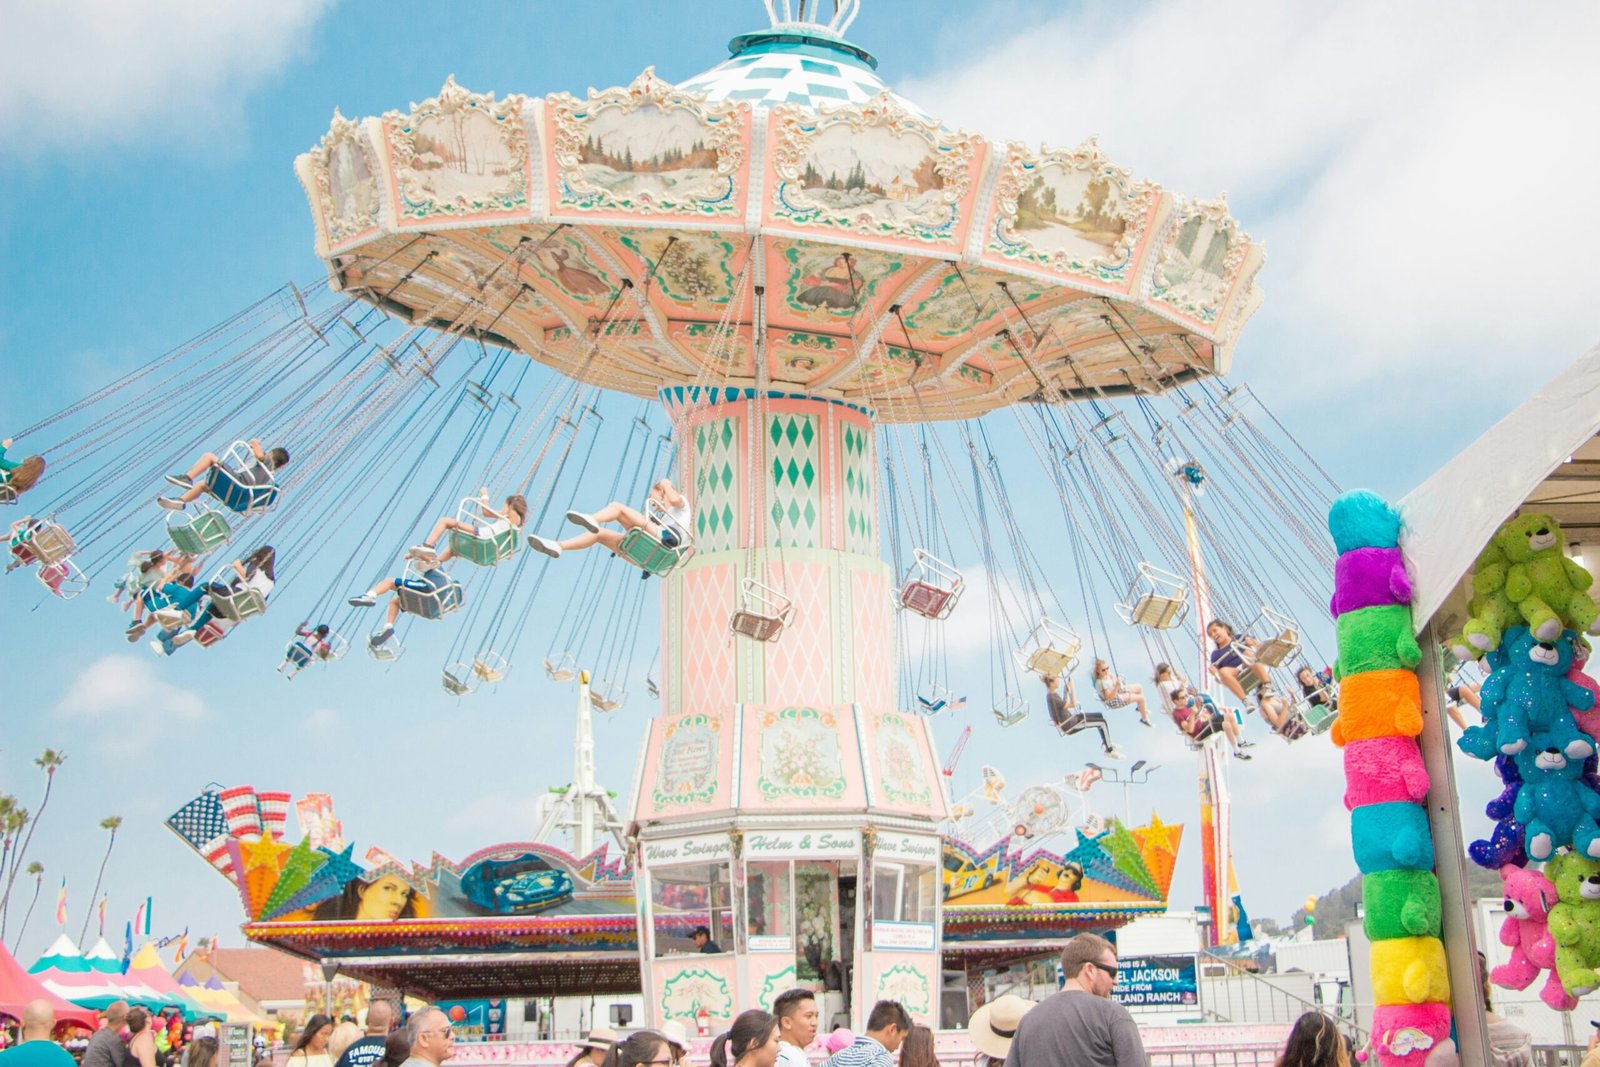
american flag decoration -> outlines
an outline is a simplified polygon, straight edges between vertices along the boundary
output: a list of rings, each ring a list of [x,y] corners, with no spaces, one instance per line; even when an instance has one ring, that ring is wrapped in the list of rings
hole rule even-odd
[[[203,855],[207,855],[212,842],[227,833],[227,823],[222,804],[217,792],[208,790],[184,805],[165,821],[166,825],[190,846]]]
[[[207,843],[199,850],[209,863],[226,877],[237,882],[237,876],[229,846],[231,839],[224,832]]]
[[[229,835],[239,837],[246,835],[261,835],[262,823],[255,790],[250,786],[239,786],[221,791],[219,797],[226,820],[226,828]]]
[[[287,792],[271,791],[263,791],[256,794],[263,831],[270,834],[274,840],[280,840],[284,837],[291,798],[291,794]]]

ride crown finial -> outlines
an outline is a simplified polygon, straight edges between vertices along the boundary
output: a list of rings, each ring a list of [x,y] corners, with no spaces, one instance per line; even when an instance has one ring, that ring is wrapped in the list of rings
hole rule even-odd
[[[763,0],[772,26],[776,28],[801,28],[814,32],[820,30],[835,36],[843,36],[859,12],[860,0]],[[824,18],[825,10],[829,14]]]

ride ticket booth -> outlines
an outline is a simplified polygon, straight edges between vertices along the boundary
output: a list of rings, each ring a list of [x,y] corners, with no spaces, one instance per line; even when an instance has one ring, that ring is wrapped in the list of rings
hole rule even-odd
[[[899,999],[917,1021],[936,1023],[940,982],[940,841],[935,827],[944,803],[924,721],[914,716],[883,712],[869,725],[867,712],[848,706],[829,716],[812,709],[740,709],[729,733],[780,731],[800,718],[813,731],[836,731],[840,744],[831,747],[835,778],[801,774],[835,796],[813,796],[807,809],[784,816],[768,814],[774,782],[761,789],[761,748],[776,752],[788,746],[781,740],[749,745],[755,762],[717,761],[731,772],[731,795],[753,787],[750,803],[669,822],[653,821],[663,799],[671,803],[686,746],[707,762],[722,748],[720,736],[704,746],[692,736],[698,731],[714,733],[700,716],[663,716],[653,722],[644,763],[668,772],[669,788],[647,769],[635,810],[637,837],[635,864],[646,1025],[677,1017],[691,1032],[715,1033],[745,1007],[769,1008],[779,994],[798,985],[816,990],[823,1031],[839,1026],[858,1028],[877,999]],[[862,729],[895,735],[885,742],[902,773],[907,765],[926,768],[928,790],[916,797],[886,798],[873,745],[856,743]],[[908,810],[908,800],[925,805],[920,815]],[[720,782],[706,803],[719,804]],[[884,796],[887,810],[870,801]]]

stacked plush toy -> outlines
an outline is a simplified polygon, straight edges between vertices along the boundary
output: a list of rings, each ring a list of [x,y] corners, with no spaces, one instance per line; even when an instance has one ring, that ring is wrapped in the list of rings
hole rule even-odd
[[[1445,954],[1441,938],[1441,903],[1424,800],[1430,784],[1416,739],[1422,728],[1420,692],[1415,670],[1421,657],[1410,619],[1411,586],[1398,549],[1400,515],[1370,491],[1356,491],[1338,499],[1329,514],[1329,525],[1338,553],[1332,609],[1336,617],[1339,652],[1335,672],[1340,681],[1339,715],[1331,736],[1344,751],[1347,808],[1351,811],[1353,849],[1363,878],[1364,930],[1372,944],[1371,968],[1376,1004],[1373,1021],[1373,1046],[1383,1067],[1420,1067],[1455,1060]]]
[[[1473,842],[1468,853],[1475,862],[1501,871],[1507,913],[1500,940],[1513,950],[1510,962],[1494,970],[1490,980],[1504,988],[1525,989],[1545,970],[1551,973],[1539,995],[1553,1009],[1572,1010],[1578,997],[1600,985],[1600,787],[1596,774],[1595,739],[1600,736],[1599,687],[1581,671],[1590,651],[1580,632],[1600,630],[1600,611],[1587,592],[1593,581],[1583,568],[1562,554],[1562,531],[1550,516],[1530,513],[1504,523],[1475,565],[1470,618],[1451,649],[1463,659],[1482,656],[1490,673],[1480,692],[1482,723],[1468,728],[1456,744],[1466,754],[1493,762],[1505,788],[1484,810],[1496,823],[1490,838]],[[1531,862],[1548,862],[1546,873],[1524,868]]]

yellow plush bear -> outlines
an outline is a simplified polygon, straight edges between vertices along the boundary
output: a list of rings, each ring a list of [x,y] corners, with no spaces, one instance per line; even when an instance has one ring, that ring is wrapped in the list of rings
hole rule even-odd
[[[1380,1005],[1417,1004],[1449,1001],[1450,995],[1445,952],[1441,940],[1430,937],[1404,937],[1373,942],[1371,946],[1371,968],[1374,984],[1375,1002]]]

